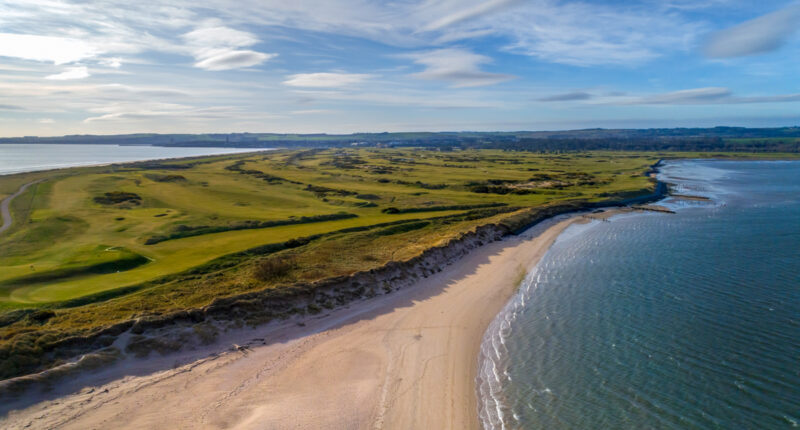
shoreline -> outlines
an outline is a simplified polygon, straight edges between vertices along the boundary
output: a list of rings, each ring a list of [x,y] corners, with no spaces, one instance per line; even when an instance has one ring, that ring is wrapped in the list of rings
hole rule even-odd
[[[499,380],[498,374],[505,371],[497,367],[507,356],[503,332],[509,329],[509,316],[513,317],[516,312],[521,311],[525,304],[525,298],[523,290],[529,277],[540,263],[545,254],[542,254],[519,281],[518,286],[492,320],[483,335],[478,353],[478,359],[476,368],[475,387],[478,409],[477,417],[480,423],[479,428],[484,429],[505,428],[502,423],[505,406],[502,396],[501,387],[496,384]],[[631,207],[607,208],[603,213],[585,213],[571,214],[570,223],[556,236],[551,245],[557,240],[566,229],[574,224],[588,225],[593,222],[610,222],[611,218],[623,215],[640,214],[642,210]]]
[[[476,386],[480,345],[489,324],[512,297],[522,276],[535,265],[565,228],[583,218],[576,213],[545,221],[519,236],[514,236],[476,248],[462,259],[410,287],[373,299],[335,310],[327,316],[302,323],[289,322],[252,329],[253,341],[219,354],[222,345],[230,344],[232,335],[209,348],[218,352],[172,369],[126,377],[131,363],[122,362],[107,371],[112,381],[11,412],[5,417],[8,428],[31,426],[77,428],[102,425],[138,427],[183,426],[211,428],[247,428],[261,422],[269,422],[277,428],[362,427],[385,428],[479,428]],[[71,381],[80,385],[90,382],[90,375],[82,375]],[[169,356],[150,360],[171,360]],[[196,411],[206,411],[198,418]]]
[[[34,174],[39,174],[46,173],[50,174],[62,171],[74,169],[104,167],[118,165],[124,167],[129,164],[169,160],[176,161],[185,161],[210,157],[234,155],[250,155],[262,152],[280,150],[285,148],[262,148],[249,151],[236,151],[213,154],[190,155],[186,156],[171,157],[149,158],[137,160],[115,161],[95,163],[54,166],[29,167],[25,169],[33,168],[33,170],[27,170],[7,172],[0,171],[0,179],[17,175]],[[141,146],[159,148],[174,148],[172,147],[163,147],[151,145],[111,145],[95,144],[99,146]],[[223,147],[209,147],[209,149],[229,149]],[[67,146],[75,144],[48,144],[51,145],[63,145]],[[251,149],[249,148],[238,148],[232,147],[230,149]],[[181,148],[199,148],[197,147],[178,147]],[[82,145],[92,145],[90,144],[79,144]]]

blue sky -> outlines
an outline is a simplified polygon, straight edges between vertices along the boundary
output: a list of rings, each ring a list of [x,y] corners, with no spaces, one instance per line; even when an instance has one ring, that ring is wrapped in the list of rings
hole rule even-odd
[[[579,1],[537,0],[298,0],[222,1],[216,0],[130,1],[0,0],[0,136],[76,134],[242,132],[346,133],[363,131],[456,130],[532,130],[601,127],[782,126],[800,123],[800,1],[685,0]]]

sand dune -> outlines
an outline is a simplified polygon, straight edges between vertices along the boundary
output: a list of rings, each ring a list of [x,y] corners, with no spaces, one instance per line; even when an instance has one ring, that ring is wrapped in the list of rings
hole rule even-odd
[[[562,230],[578,217],[549,222],[526,233],[481,247],[445,270],[405,289],[348,307],[300,325],[291,321],[246,332],[249,342],[172,369],[123,377],[131,363],[118,365],[110,382],[11,412],[0,424],[3,428],[57,428],[74,429],[109,428],[194,429],[198,428],[273,429],[360,428],[391,429],[460,429],[479,428],[475,382],[479,346],[486,327],[511,296],[525,272],[539,260]]]

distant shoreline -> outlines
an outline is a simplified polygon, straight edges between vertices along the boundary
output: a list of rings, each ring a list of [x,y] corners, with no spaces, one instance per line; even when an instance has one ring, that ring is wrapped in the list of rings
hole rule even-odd
[[[140,159],[115,161],[102,161],[96,162],[92,161],[32,166],[22,168],[23,170],[4,171],[3,165],[0,165],[0,178],[15,175],[34,173],[45,173],[77,168],[98,167],[113,165],[123,165],[134,163],[153,161],[168,160],[184,161],[193,159],[217,156],[232,155],[243,155],[276,150],[280,148],[245,148],[223,147],[173,147],[154,145],[129,145],[107,144],[54,144],[50,143],[42,144],[36,143],[31,145],[40,148],[45,145],[62,147],[67,146],[89,146],[110,148],[119,147],[125,148],[136,147],[161,148],[164,149],[216,149],[225,150],[225,152],[206,154],[180,155],[175,157],[148,157]],[[3,151],[3,146],[12,144],[6,144],[0,143],[0,151]],[[13,145],[27,145],[29,144],[14,143]]]

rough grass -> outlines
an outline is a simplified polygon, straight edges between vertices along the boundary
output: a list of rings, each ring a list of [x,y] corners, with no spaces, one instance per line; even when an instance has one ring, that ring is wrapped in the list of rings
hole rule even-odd
[[[0,282],[29,274],[32,265],[40,272],[57,272],[86,248],[102,245],[123,247],[153,262],[112,273],[96,273],[89,276],[55,278],[29,284],[17,290],[7,289],[0,299],[0,303],[54,303],[151,281],[254,246],[339,230],[407,219],[433,218],[468,211],[476,207],[533,206],[550,201],[594,197],[599,193],[644,188],[651,184],[640,174],[656,157],[631,154],[578,154],[570,156],[489,151],[470,151],[451,153],[412,150],[371,150],[281,151],[268,154],[220,156],[198,161],[167,163],[138,163],[128,166],[97,167],[63,171],[40,187],[21,196],[18,203],[29,202],[26,208],[19,207],[19,228],[0,238]],[[467,184],[485,176],[511,182],[530,180],[532,172],[558,174],[588,170],[605,184],[568,187],[545,194],[527,195],[482,195],[471,192]],[[98,204],[93,199],[108,196],[112,204]],[[351,219],[336,219],[342,211],[355,215]],[[0,178],[0,185],[12,177]],[[300,225],[304,220],[319,221]]]
[[[58,273],[78,258],[86,268],[102,263],[103,256],[85,258],[86,250],[102,245],[125,248],[152,261],[146,264],[122,268],[118,271],[35,280],[20,288],[0,288],[0,307],[60,302],[149,282],[255,246],[345,229],[403,220],[425,219],[467,212],[482,207],[533,207],[551,202],[574,200],[601,200],[625,194],[635,195],[653,186],[641,173],[664,153],[588,153],[551,154],[493,151],[440,152],[411,149],[347,149],[343,150],[279,151],[273,153],[220,156],[170,162],[146,162],[113,166],[72,169],[48,173],[13,175],[0,178],[0,193],[10,193],[26,182],[44,177],[49,180],[32,188],[13,202],[15,226],[0,237],[0,283],[31,274],[31,266],[39,273]],[[139,197],[109,205],[95,203],[95,196]],[[510,191],[503,194],[473,192],[476,186],[499,187]],[[355,217],[339,220],[341,211]],[[714,156],[721,154],[676,154]]]
[[[133,318],[203,307],[222,297],[263,290],[283,294],[285,286],[350,274],[409,258],[483,224],[503,222],[513,226],[525,219],[525,209],[566,201],[598,201],[652,190],[653,183],[642,174],[661,156],[655,154],[601,153],[543,154],[491,151],[438,152],[409,149],[351,149],[320,151],[277,151],[270,154],[219,156],[182,163],[150,163],[60,171],[49,178],[45,186],[33,187],[12,205],[19,224],[0,238],[0,310],[0,358],[7,361],[7,374],[44,365],[47,346],[66,336],[85,336],[99,328]],[[202,234],[146,245],[147,238],[173,233],[179,225],[206,226]],[[98,205],[93,198],[118,191],[137,195],[140,205]],[[300,220],[340,213],[344,204],[354,217],[301,224],[269,225],[272,220]],[[536,193],[474,193],[476,182],[494,186],[535,188]],[[0,190],[6,190],[30,179],[31,175],[0,177]],[[530,182],[559,178],[559,187],[538,187]],[[229,230],[226,226],[265,223],[257,228]],[[156,181],[176,174],[185,178]],[[147,264],[127,264],[143,257]],[[140,346],[154,348],[143,338]]]
[[[255,266],[253,273],[254,278],[258,281],[263,282],[273,282],[287,276],[291,271],[297,267],[297,264],[294,258],[282,256],[265,258],[258,262]]]

